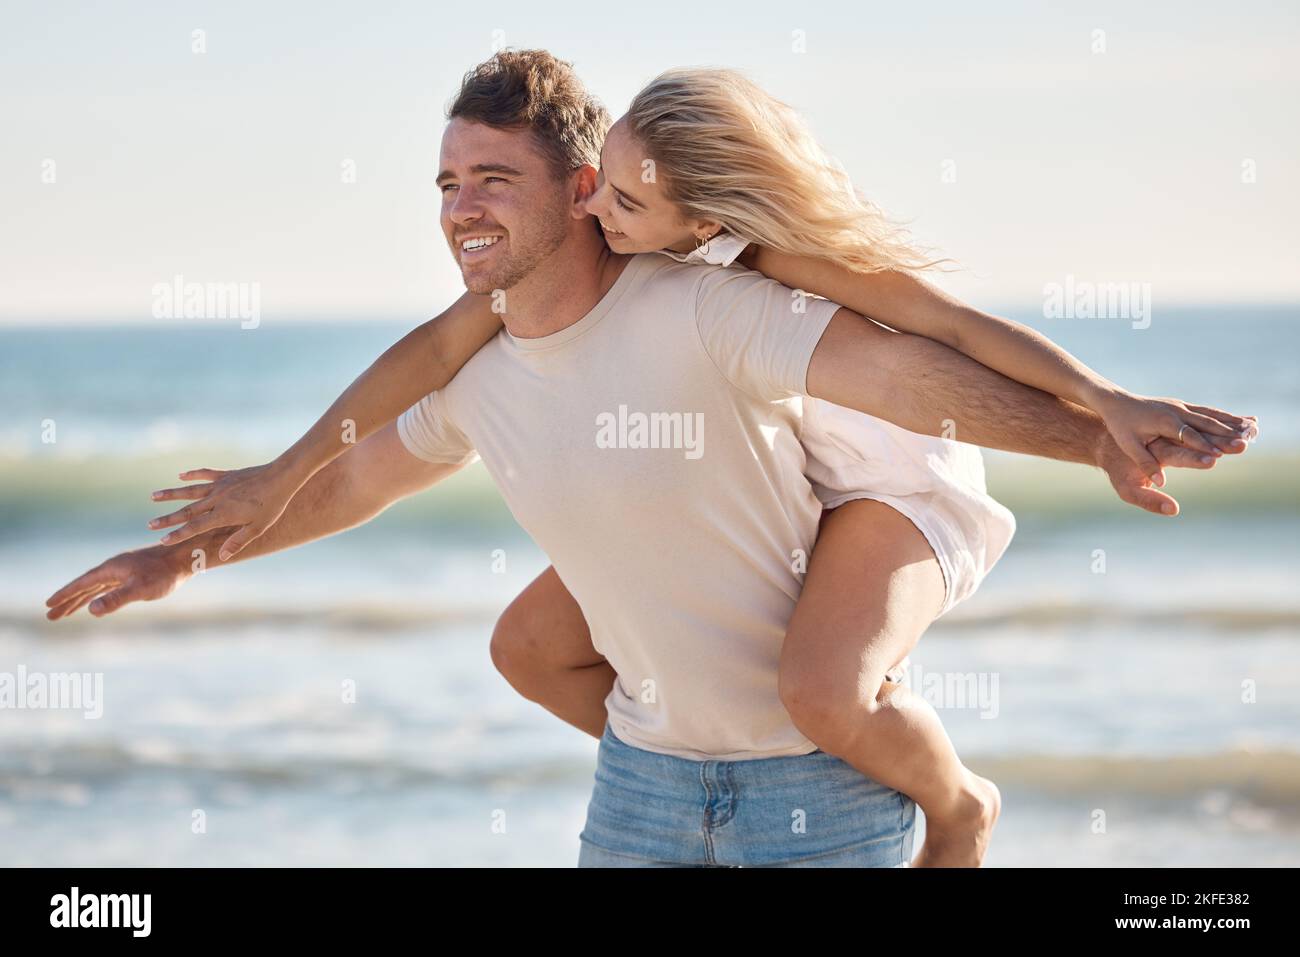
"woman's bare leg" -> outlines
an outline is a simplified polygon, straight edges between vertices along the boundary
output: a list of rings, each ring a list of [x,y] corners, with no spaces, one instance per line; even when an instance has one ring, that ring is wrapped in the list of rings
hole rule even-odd
[[[577,603],[551,566],[547,568],[505,610],[497,623],[491,640],[491,655],[495,666],[516,690],[527,699],[536,702],[566,722],[599,739],[603,734],[607,715],[604,703],[617,678],[613,667],[593,648],[588,625]]]
[[[926,539],[909,519],[886,504],[870,500],[855,500],[825,514],[803,587],[783,646],[779,684],[783,702],[797,727],[822,750],[841,758],[870,778],[910,796],[926,814],[926,841],[912,866],[979,866],[1001,806],[996,786],[963,767],[932,705],[906,687],[884,681],[885,672],[908,655],[942,606],[945,593],[943,575]]]

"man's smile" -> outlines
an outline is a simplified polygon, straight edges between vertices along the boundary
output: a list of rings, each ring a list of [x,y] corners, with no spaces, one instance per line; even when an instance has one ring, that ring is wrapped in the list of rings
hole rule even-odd
[[[458,246],[462,261],[471,261],[486,257],[489,253],[499,242],[502,237],[498,235],[482,235],[480,236],[466,237],[461,239]]]

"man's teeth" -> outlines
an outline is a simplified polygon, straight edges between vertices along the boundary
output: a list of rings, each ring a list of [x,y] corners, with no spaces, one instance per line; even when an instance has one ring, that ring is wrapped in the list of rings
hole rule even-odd
[[[495,244],[500,237],[481,237],[464,241],[462,244],[463,251],[471,251],[489,246]]]

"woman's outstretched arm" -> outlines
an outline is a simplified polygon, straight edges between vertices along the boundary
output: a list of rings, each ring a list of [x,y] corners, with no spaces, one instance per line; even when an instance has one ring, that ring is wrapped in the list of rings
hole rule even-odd
[[[203,499],[201,506],[189,510],[190,515],[208,512],[218,527],[239,526],[223,542],[219,557],[227,559],[275,524],[296,492],[316,473],[352,446],[373,434],[432,391],[443,388],[466,362],[501,328],[501,317],[492,310],[492,297],[466,292],[447,310],[412,331],[387,350],[346,389],[307,432],[271,463],[238,470],[196,469],[180,473],[182,479],[203,481],[184,489],[185,494],[154,494],[154,499],[177,498]],[[150,528],[163,528],[183,523],[177,512],[151,520]],[[169,545],[191,536],[180,530],[163,539]]]
[[[739,255],[738,262],[788,286],[829,299],[896,330],[937,341],[1018,382],[1052,394],[1098,413],[1122,450],[1155,479],[1159,480],[1159,464],[1146,447],[1149,442],[1162,437],[1210,454],[1220,454],[1232,440],[1251,434],[1255,421],[1210,407],[1188,405],[1176,399],[1135,396],[1107,379],[1033,329],[1016,322],[976,310],[908,271],[894,269],[861,274],[833,261],[795,256],[752,244]]]

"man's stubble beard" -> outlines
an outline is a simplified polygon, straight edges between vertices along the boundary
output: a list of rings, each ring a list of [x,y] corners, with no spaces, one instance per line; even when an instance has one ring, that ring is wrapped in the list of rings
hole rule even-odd
[[[508,290],[526,278],[564,243],[568,229],[565,203],[560,203],[552,210],[547,210],[539,216],[539,233],[524,247],[515,250],[512,236],[511,247],[511,257],[486,276],[471,283],[467,281],[465,286],[469,292],[477,294],[490,294],[497,290]]]

